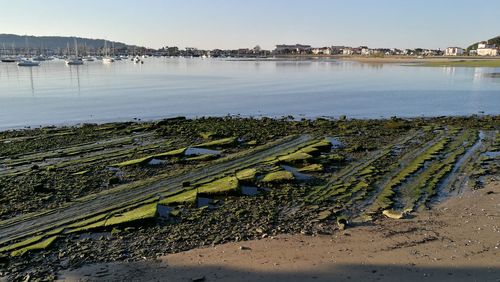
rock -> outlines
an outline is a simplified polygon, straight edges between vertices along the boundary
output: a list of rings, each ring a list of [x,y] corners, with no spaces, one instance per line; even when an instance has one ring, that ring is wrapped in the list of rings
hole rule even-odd
[[[318,215],[317,219],[319,220],[323,220],[326,219],[332,215],[332,212],[328,210],[324,211],[321,211]]]
[[[401,219],[405,218],[405,214],[404,212],[400,212],[392,210],[385,210],[381,213],[385,216],[392,219]]]
[[[205,281],[205,276],[197,276],[199,277],[195,277],[191,278],[191,281],[194,282],[200,282]]]
[[[346,218],[344,217],[339,217],[337,220],[337,224],[340,230],[345,230],[347,228],[348,222]]]
[[[9,263],[9,256],[5,255],[1,255],[0,253],[0,264],[5,264]]]
[[[239,249],[242,250],[251,250],[251,248],[246,246],[240,246]]]
[[[120,178],[115,176],[113,177],[111,177],[108,182],[109,185],[112,185],[120,183]]]

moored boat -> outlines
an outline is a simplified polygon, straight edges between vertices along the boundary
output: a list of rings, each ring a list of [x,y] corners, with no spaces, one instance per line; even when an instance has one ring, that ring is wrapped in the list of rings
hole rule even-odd
[[[84,63],[82,59],[78,58],[70,58],[66,60],[66,64],[69,65],[83,65]]]
[[[14,57],[4,57],[0,59],[2,61],[0,62],[9,63],[13,63],[19,61],[19,59]]]
[[[82,59],[78,57],[78,47],[76,39],[74,39],[75,47],[75,57],[71,57],[66,60],[66,64],[69,65],[83,65],[84,63]]]
[[[21,59],[17,64],[19,66],[27,67],[38,66],[41,64],[38,62],[33,61],[25,59]]]

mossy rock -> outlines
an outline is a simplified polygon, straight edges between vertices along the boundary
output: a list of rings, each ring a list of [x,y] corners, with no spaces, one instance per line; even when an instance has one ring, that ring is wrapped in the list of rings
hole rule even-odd
[[[203,185],[197,188],[199,194],[210,195],[225,194],[236,193],[239,188],[239,182],[237,177],[229,176],[211,182]]]
[[[261,181],[263,183],[276,183],[293,181],[295,179],[293,174],[289,171],[281,170],[282,171],[271,172],[265,175]]]
[[[178,149],[169,151],[166,152],[153,155],[153,158],[164,159],[162,158],[176,157],[184,155],[184,154],[187,149],[186,147]]]
[[[254,146],[258,144],[257,140],[251,140],[247,142],[246,145],[250,146]]]
[[[207,142],[193,146],[193,147],[197,147],[199,148],[203,147],[203,148],[222,147],[231,146],[235,144],[237,142],[237,138],[235,137],[228,137],[230,138],[226,138]]]
[[[324,220],[329,218],[332,214],[332,212],[328,210],[323,211],[319,212],[317,219],[318,220]]]
[[[325,139],[320,141],[319,141],[303,148],[299,151],[306,152],[326,152],[331,150],[332,144],[329,140]]]
[[[401,219],[405,218],[405,213],[400,211],[396,211],[391,209],[386,209],[388,210],[383,210],[382,214],[387,217],[393,219]]]
[[[255,168],[248,168],[250,169],[246,169],[236,172],[236,178],[241,181],[244,182],[253,182],[255,179],[257,173],[257,169]]]
[[[299,169],[298,170],[299,172],[306,173],[322,172],[324,169],[323,165],[319,164],[313,164],[306,166]]]
[[[159,201],[159,204],[164,205],[171,205],[188,204],[192,204],[196,203],[197,193],[196,189],[191,189],[168,197]]]
[[[29,245],[20,249],[15,250],[11,252],[11,256],[21,256],[26,253],[30,251],[33,251],[46,249],[50,247],[58,237],[59,236],[53,236],[46,239],[35,244]]]
[[[332,155],[328,155],[328,160],[332,162],[341,162],[345,161],[345,157],[341,155],[337,154],[330,154]]]
[[[186,161],[194,161],[192,162],[199,161],[207,161],[212,160],[218,158],[218,156],[216,155],[206,154],[202,154],[204,155],[200,155],[192,157],[186,158]]]
[[[288,163],[293,163],[291,164],[297,163],[301,163],[305,162],[310,159],[314,157],[306,153],[304,153],[299,151],[299,152],[292,153],[284,156],[279,157],[278,160],[279,162]]]
[[[204,139],[208,139],[215,136],[216,134],[216,133],[212,131],[207,131],[209,132],[204,132],[200,133],[200,136]]]
[[[115,215],[107,219],[105,223],[105,227],[115,226],[117,225],[128,224],[140,221],[150,220],[156,218],[157,212],[157,203],[151,203],[153,204],[148,204],[128,211],[121,214]]]
[[[153,159],[157,158],[158,159],[162,159],[170,157],[176,157],[180,156],[184,154],[187,148],[181,148],[179,149],[173,150],[162,153],[160,153],[143,157],[119,163],[112,165],[114,167],[123,167],[135,165],[144,165],[148,163]]]
[[[371,175],[372,174],[375,172],[376,168],[372,166],[368,166],[358,173],[359,176]]]
[[[145,157],[134,159],[127,161],[119,163],[112,165],[112,167],[123,167],[135,165],[142,165],[146,164],[153,159],[153,156],[145,156]]]
[[[44,238],[43,234],[38,236],[35,236],[16,243],[5,246],[1,248],[0,249],[0,253],[8,252],[13,250],[17,249],[34,244],[34,243],[38,242]]]
[[[82,227],[88,226],[97,222],[101,222],[103,226],[104,224],[104,219],[106,218],[107,214],[102,214],[95,216],[69,225],[68,227],[70,230],[66,233],[71,233],[78,229]]]
[[[314,147],[309,146],[304,148],[303,148],[299,150],[299,152],[308,154],[313,155],[318,155],[320,153],[320,149],[319,151],[318,149]]]

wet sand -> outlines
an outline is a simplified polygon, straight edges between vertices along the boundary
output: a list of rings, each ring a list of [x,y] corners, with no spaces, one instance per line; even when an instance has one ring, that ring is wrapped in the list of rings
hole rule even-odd
[[[500,281],[500,219],[500,182],[496,181],[489,184],[483,189],[465,192],[436,205],[432,210],[423,211],[413,218],[401,220],[382,219],[374,223],[356,226],[334,234],[314,237],[302,235],[281,235],[274,238],[265,238],[261,240],[226,244],[211,248],[203,248],[165,256],[156,261],[88,265],[78,269],[61,273],[58,278],[63,281],[245,281]]]

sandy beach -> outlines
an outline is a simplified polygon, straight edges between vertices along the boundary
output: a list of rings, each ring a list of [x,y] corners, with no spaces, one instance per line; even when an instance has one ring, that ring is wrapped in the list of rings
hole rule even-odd
[[[189,251],[165,256],[158,260],[130,263],[100,264],[90,265],[74,270],[61,273],[58,278],[62,281],[255,281],[439,281],[500,281],[500,264],[498,260],[500,243],[500,182],[496,181],[479,190],[467,191],[458,196],[448,199],[429,210],[421,212],[413,218],[401,220],[382,219],[371,224],[354,226],[331,235],[322,235],[314,237],[302,235],[281,235],[273,238],[237,243],[231,243],[209,248],[196,249]]]

